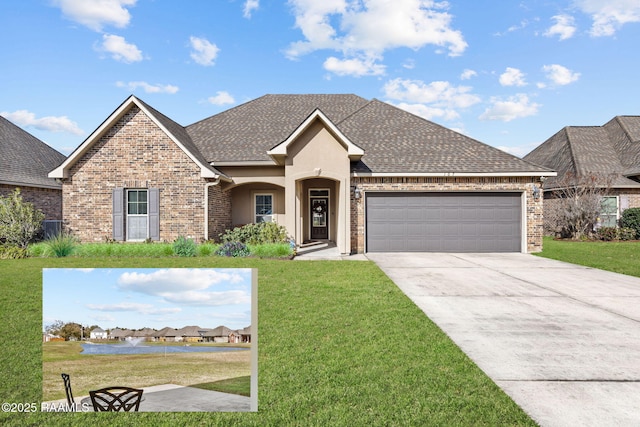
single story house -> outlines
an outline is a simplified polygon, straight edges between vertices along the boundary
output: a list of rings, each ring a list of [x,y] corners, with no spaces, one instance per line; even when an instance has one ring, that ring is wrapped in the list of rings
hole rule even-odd
[[[249,223],[273,221],[284,226],[297,244],[309,241],[332,241],[343,254],[382,251],[509,252],[533,252],[542,250],[542,199],[538,196],[542,178],[556,175],[551,169],[531,163],[375,99],[369,100],[351,94],[266,95],[184,127],[133,95],[128,98],[48,177],[62,180],[64,226],[83,241],[99,241],[107,237],[120,241],[173,240],[181,235],[196,239],[217,239],[225,230]]]
[[[19,188],[22,198],[26,201],[31,203],[45,214],[45,221],[62,221],[62,185],[58,180],[48,177],[49,172],[65,161],[66,157],[37,138],[14,124],[0,115],[0,196],[7,196]]]
[[[227,343],[231,341],[229,341],[229,336],[232,332],[232,330],[225,326],[222,325],[212,329],[206,330],[206,332],[202,335],[205,342]]]
[[[562,129],[525,156],[524,160],[558,171],[556,177],[551,177],[544,183],[545,205],[547,212],[554,208],[554,191],[567,185],[570,180],[591,176],[601,181],[598,185],[609,187],[602,204],[603,210],[600,216],[600,226],[616,226],[622,212],[629,207],[640,207],[640,116],[617,116],[602,126],[568,126]]]

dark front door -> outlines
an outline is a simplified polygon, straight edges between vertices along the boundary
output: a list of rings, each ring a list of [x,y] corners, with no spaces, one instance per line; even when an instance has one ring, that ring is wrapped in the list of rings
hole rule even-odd
[[[329,201],[328,197],[311,197],[310,200],[311,239],[329,239],[329,217],[328,213]]]

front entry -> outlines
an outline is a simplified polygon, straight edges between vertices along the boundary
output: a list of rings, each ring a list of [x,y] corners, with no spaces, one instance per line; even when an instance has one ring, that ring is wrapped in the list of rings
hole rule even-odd
[[[310,227],[311,225],[310,236],[311,240],[325,240],[329,239],[329,190],[318,190],[312,189],[309,193],[310,219]]]

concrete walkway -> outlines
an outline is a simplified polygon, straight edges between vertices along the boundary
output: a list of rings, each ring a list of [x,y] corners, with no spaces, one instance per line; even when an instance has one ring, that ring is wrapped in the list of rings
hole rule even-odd
[[[367,255],[499,386],[539,424],[545,426],[640,426],[640,279],[523,254],[376,254]]]

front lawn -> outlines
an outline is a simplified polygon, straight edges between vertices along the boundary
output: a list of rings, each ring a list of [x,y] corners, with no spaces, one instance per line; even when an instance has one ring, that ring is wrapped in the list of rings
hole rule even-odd
[[[625,274],[633,276],[640,277],[640,242],[636,241],[632,242],[575,241],[567,240],[555,240],[550,237],[545,237],[543,244],[543,252],[536,254],[540,256],[567,262]]]
[[[273,260],[197,257],[193,258],[84,258],[0,260],[0,349],[1,395],[3,403],[40,403],[42,396],[41,290],[42,268],[111,267],[250,267],[258,269],[258,372],[259,413],[191,413],[85,414],[0,413],[0,425],[94,426],[159,425],[325,426],[536,425],[533,421],[504,393],[371,262],[326,261],[289,262]]]

